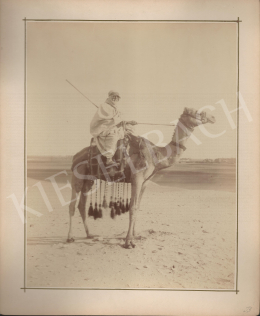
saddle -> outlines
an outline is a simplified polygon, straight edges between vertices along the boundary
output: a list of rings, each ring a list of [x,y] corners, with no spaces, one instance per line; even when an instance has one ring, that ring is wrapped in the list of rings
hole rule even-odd
[[[117,145],[117,149],[112,159],[116,163],[111,165],[106,165],[106,157],[102,156],[96,144],[94,138],[91,139],[90,146],[84,148],[75,155],[73,156],[73,160],[71,169],[73,172],[76,168],[81,175],[82,173],[94,176],[99,179],[107,180],[107,175],[109,175],[110,179],[115,180],[122,178],[122,173],[126,171],[125,177],[130,179],[130,174],[125,169],[127,163],[126,161],[129,156],[128,152],[131,146],[131,153],[139,153],[141,149],[145,146],[142,141],[142,137],[136,136],[130,134],[126,135],[124,139],[118,141]],[[127,179],[126,182],[130,182]]]

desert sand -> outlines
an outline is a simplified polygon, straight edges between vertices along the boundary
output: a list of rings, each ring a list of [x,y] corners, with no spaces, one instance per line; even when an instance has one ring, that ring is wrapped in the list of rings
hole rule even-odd
[[[132,249],[123,248],[124,241],[128,228],[129,217],[128,213],[118,216],[113,221],[110,217],[110,209],[103,210],[103,219],[88,218],[88,225],[90,233],[94,235],[94,239],[87,239],[79,212],[75,212],[73,227],[75,242],[70,244],[66,243],[69,221],[68,205],[62,205],[50,181],[40,181],[53,208],[50,213],[37,187],[32,187],[39,180],[28,178],[28,192],[27,205],[41,213],[41,218],[28,212],[27,227],[27,287],[49,287],[96,288],[156,288],[179,289],[233,289],[235,282],[236,232],[236,194],[232,192],[209,190],[194,190],[157,185],[151,181],[143,197],[136,225],[136,247]],[[70,201],[71,190],[67,187],[61,191],[65,201]],[[64,182],[58,184],[60,188],[66,184]]]

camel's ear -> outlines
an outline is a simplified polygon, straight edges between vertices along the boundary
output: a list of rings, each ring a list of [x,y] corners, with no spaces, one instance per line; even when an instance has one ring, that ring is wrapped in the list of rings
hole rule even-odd
[[[189,111],[190,110],[186,107],[185,106],[183,113],[184,114],[186,114],[187,115]]]
[[[197,112],[198,112],[197,110],[193,108],[189,108],[185,107],[184,110],[183,114],[186,115],[192,116],[192,117],[196,118]]]

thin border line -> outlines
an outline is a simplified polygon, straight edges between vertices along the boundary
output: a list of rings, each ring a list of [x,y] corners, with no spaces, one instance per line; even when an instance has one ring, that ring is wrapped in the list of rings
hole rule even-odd
[[[241,20],[83,20],[57,19],[26,19],[27,22],[34,21],[41,21],[45,22],[52,21],[64,21],[69,22],[67,21],[78,22],[166,22],[164,23],[171,22],[200,22],[198,23],[205,22],[225,23],[238,23],[243,21]]]
[[[50,288],[32,287],[28,287],[25,289],[30,290],[96,290],[100,291],[101,290],[120,291],[124,290],[131,291],[188,291],[207,292],[231,292],[235,293],[237,291],[235,290],[212,290],[194,289],[196,290],[190,289],[169,289],[161,288],[163,289],[156,288],[152,289],[142,288],[141,289],[137,288],[130,289],[120,288]],[[25,288],[20,288],[23,289]]]
[[[237,242],[236,261],[236,295],[238,292],[238,190],[239,184],[238,180],[239,176],[239,170],[238,166],[239,158],[238,152],[239,154],[239,24],[238,22],[237,45],[237,213],[236,234]],[[238,20],[239,22],[239,18],[238,16]]]
[[[26,109],[27,99],[27,89],[26,83],[27,79],[26,74],[27,76],[26,70],[27,64],[26,45],[27,41],[26,34],[26,17],[24,20],[25,37],[24,50],[24,204],[26,207],[27,203],[26,194],[27,174],[27,159],[26,142],[27,138],[26,137],[26,127],[27,122],[26,119],[27,111],[26,113],[27,107]],[[26,208],[25,206],[24,208],[24,292],[26,292],[26,243],[27,239],[26,228],[27,228],[26,221],[27,214],[26,213]]]
[[[73,20],[51,19],[26,19],[26,17],[22,20],[25,21],[25,57],[24,72],[25,70],[24,79],[24,193],[24,205],[26,206],[26,188],[27,170],[26,165],[27,161],[26,148],[26,85],[26,22],[36,21],[49,22],[55,21],[60,22],[60,21],[69,22],[69,21],[76,22],[166,22],[202,22],[229,23],[229,22],[238,24],[237,60],[237,70],[238,68],[237,77],[237,221],[236,225],[237,231],[236,235],[237,239],[237,245],[236,268],[236,286],[235,290],[223,290],[183,289],[131,289],[97,288],[50,288],[26,287],[26,225],[26,207],[24,209],[24,287],[20,288],[26,292],[26,290],[108,290],[112,290],[154,291],[182,291],[209,292],[233,292],[237,294],[239,293],[238,286],[238,159],[239,137],[239,23],[243,21],[238,19],[236,20]]]

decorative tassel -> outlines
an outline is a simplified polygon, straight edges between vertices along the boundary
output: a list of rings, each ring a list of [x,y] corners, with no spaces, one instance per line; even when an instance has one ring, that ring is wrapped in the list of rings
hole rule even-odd
[[[122,206],[121,210],[122,208],[122,213],[125,213],[126,212],[125,203],[125,183],[126,185],[125,180],[124,178],[123,189],[123,193],[122,202]]]
[[[97,179],[96,182],[96,187],[95,202],[95,207],[93,213],[93,214],[95,221],[98,217],[98,213],[97,202],[98,199],[97,194]]]
[[[101,204],[99,204],[98,217],[98,218],[102,218],[103,216],[102,211]]]
[[[91,183],[91,189],[89,190],[91,190],[90,194],[91,192],[90,197],[90,206],[88,212],[88,216],[90,217],[94,215],[94,212],[92,204],[92,187],[93,183]]]
[[[106,209],[108,207],[105,195],[103,199],[102,207]]]
[[[109,206],[111,209],[110,215],[112,219],[114,219],[116,214],[115,211],[115,204],[117,203],[114,203],[114,195],[115,197],[114,187],[115,183],[114,182],[114,177],[112,177],[111,195],[111,200]]]
[[[120,204],[119,199],[116,204],[116,213],[117,215],[121,215]]]
[[[88,212],[88,216],[90,217],[94,215],[94,212],[93,207],[91,202],[90,201],[90,206]]]
[[[117,193],[117,200],[115,196],[115,205],[116,215],[121,215],[120,207],[119,198],[119,184],[117,181],[116,185]]]
[[[113,197],[111,195],[110,203],[109,204],[109,208],[111,208],[113,204]]]
[[[117,202],[115,202],[114,205],[115,215],[118,215],[118,211]]]
[[[108,185],[106,180],[105,184],[104,193],[102,207],[106,209],[108,208],[108,204],[106,199],[107,193],[107,185]]]
[[[95,203],[94,214],[93,214],[95,221],[99,216],[99,211],[98,213],[97,203]]]
[[[129,204],[131,203],[128,203],[128,184],[129,186],[128,182],[127,185],[126,192],[127,190],[126,194],[127,192],[126,205],[126,210],[124,211],[128,212],[129,211],[129,207],[130,205]]]
[[[126,211],[124,203],[124,199],[122,199],[121,207],[122,213],[126,213],[124,212]]]
[[[115,217],[115,212],[113,203],[112,202],[110,215],[113,220]]]

